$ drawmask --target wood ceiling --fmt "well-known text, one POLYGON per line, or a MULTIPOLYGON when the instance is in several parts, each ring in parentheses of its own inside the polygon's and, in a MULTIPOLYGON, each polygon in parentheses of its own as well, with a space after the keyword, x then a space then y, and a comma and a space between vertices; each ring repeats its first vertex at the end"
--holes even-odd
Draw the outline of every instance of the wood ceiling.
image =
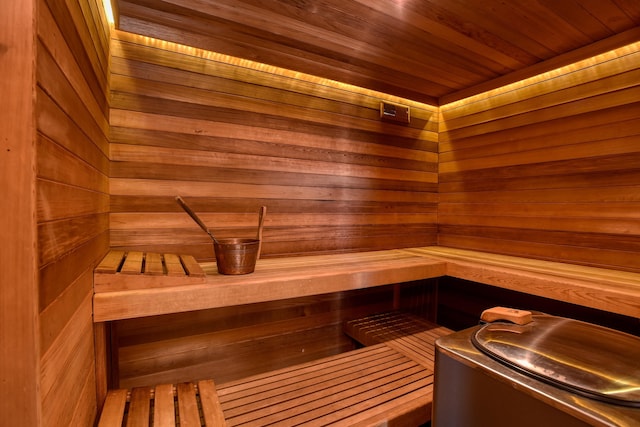
POLYGON ((636 0, 113 0, 119 29, 323 77, 435 105, 457 99, 489 87, 520 79, 528 75, 581 59, 640 39, 640 1, 636 0))

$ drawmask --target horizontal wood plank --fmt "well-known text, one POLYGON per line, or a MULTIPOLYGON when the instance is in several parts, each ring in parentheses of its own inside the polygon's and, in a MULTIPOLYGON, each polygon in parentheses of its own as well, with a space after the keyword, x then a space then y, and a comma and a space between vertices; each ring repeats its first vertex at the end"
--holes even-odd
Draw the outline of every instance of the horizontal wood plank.
POLYGON ((237 234, 255 227, 256 219, 247 214, 265 205, 269 210, 265 226, 264 257, 275 256, 398 248, 406 245, 417 246, 435 244, 438 176, 438 108, 417 102, 273 68, 254 69, 245 62, 226 58, 215 53, 125 33, 115 33, 112 40, 111 155, 110 179, 112 247, 163 253, 191 253, 199 262, 213 260, 212 248, 201 241, 189 242, 193 224, 168 201, 179 194, 203 212, 207 224, 216 224, 217 237, 245 237, 237 234), (379 121, 380 100, 408 105, 412 111, 412 121, 405 126, 379 121), (418 232, 406 224, 422 228, 418 232), (429 205, 416 210, 416 204, 429 205), (139 210, 140 201, 147 206, 139 210))

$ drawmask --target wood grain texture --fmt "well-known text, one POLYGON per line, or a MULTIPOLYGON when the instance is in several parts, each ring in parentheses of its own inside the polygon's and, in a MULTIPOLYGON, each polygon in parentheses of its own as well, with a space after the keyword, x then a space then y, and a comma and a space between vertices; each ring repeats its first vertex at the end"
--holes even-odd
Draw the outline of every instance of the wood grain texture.
POLYGON ((637 43, 530 80, 521 82, 506 90, 492 92, 441 107, 440 162, 439 245, 630 271, 640 271, 637 260, 640 249, 640 188, 637 184, 640 177, 636 159, 640 125, 637 120, 640 106, 636 101, 640 92, 640 56, 637 43))
POLYGON ((176 44, 117 32, 113 41, 111 111, 111 207, 110 222, 112 247, 145 251, 192 254, 200 261, 214 259, 211 243, 172 199, 181 194, 219 238, 254 236, 259 206, 267 206, 263 251, 264 257, 383 249, 435 243, 437 193, 437 116, 435 108, 409 100, 413 117, 408 126, 380 122, 378 105, 382 99, 398 100, 394 97, 255 64, 176 44))
POLYGON ((0 76, 0 96, 3 100, 3 112, 0 116, 0 190, 3 196, 0 258, 2 262, 2 283, 0 287, 0 401, 0 411, 5 423, 11 420, 24 425, 37 425, 41 422, 39 386, 40 381, 38 345, 37 299, 38 291, 35 212, 36 208, 35 175, 35 107, 33 101, 35 94, 35 65, 33 59, 36 49, 34 37, 35 29, 34 15, 36 8, 35 1, 5 2, 0 4, 0 76))
POLYGON ((372 346, 263 374, 218 386, 218 395, 228 425, 233 426, 253 422, 261 425, 270 424, 283 426, 290 425, 325 425, 329 424, 344 425, 394 425, 398 418, 404 418, 405 425, 420 425, 430 420, 433 385, 433 370, 420 365, 415 361, 382 344, 372 346))
POLYGON ((521 2, 514 4, 497 0, 444 2, 433 0, 407 0, 391 4, 383 0, 324 0, 311 3, 296 1, 225 0, 213 4, 195 0, 172 1, 118 0, 119 29, 320 76, 435 105, 444 98, 447 102, 497 87, 580 60, 636 40, 639 34, 640 6, 635 2, 605 1, 601 2, 551 1, 521 2))
POLYGON ((97 322, 253 303, 365 288, 442 276, 445 267, 442 262, 399 250, 367 252, 258 260, 254 274, 230 276, 218 274, 214 263, 203 263, 203 268, 206 273, 206 282, 202 284, 96 293, 94 297, 94 321, 97 322))
POLYGON ((588 266, 512 256, 447 247, 437 246, 436 247, 408 249, 411 253, 420 254, 447 262, 447 271, 445 275, 473 282, 481 283, 564 302, 640 319, 640 274, 616 269, 606 269, 588 266))
POLYGON ((104 336, 103 331, 93 329, 92 317, 93 269, 108 250, 108 219, 109 205, 108 182, 108 97, 109 29, 101 12, 101 1, 64 2, 39 0, 35 16, 37 43, 34 56, 36 85, 35 101, 36 177, 33 183, 36 189, 37 208, 34 213, 37 221, 37 232, 39 296, 34 300, 39 310, 40 403, 43 423, 34 425, 92 425, 106 391, 106 361, 95 357, 106 358, 107 352, 102 343, 94 348, 94 336, 104 336))

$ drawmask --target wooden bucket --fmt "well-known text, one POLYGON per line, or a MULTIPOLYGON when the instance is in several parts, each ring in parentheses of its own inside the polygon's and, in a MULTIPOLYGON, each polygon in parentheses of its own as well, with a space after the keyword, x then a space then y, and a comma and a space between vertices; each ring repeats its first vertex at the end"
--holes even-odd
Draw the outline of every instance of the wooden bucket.
POLYGON ((233 238, 214 241, 214 249, 218 272, 227 275, 239 275, 252 273, 255 269, 256 262, 259 257, 260 243, 260 239, 252 239, 233 238))

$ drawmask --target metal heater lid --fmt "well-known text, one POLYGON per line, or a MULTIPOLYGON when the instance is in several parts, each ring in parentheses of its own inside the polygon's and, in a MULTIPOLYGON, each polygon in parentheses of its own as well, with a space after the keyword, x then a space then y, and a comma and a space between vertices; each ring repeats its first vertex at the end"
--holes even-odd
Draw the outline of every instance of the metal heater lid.
POLYGON ((478 349, 501 362, 526 374, 576 393, 608 402, 627 406, 640 407, 640 338, 607 328, 571 319, 546 315, 533 315, 531 323, 520 325, 504 322, 488 323, 477 330, 472 336, 472 340, 478 349))

